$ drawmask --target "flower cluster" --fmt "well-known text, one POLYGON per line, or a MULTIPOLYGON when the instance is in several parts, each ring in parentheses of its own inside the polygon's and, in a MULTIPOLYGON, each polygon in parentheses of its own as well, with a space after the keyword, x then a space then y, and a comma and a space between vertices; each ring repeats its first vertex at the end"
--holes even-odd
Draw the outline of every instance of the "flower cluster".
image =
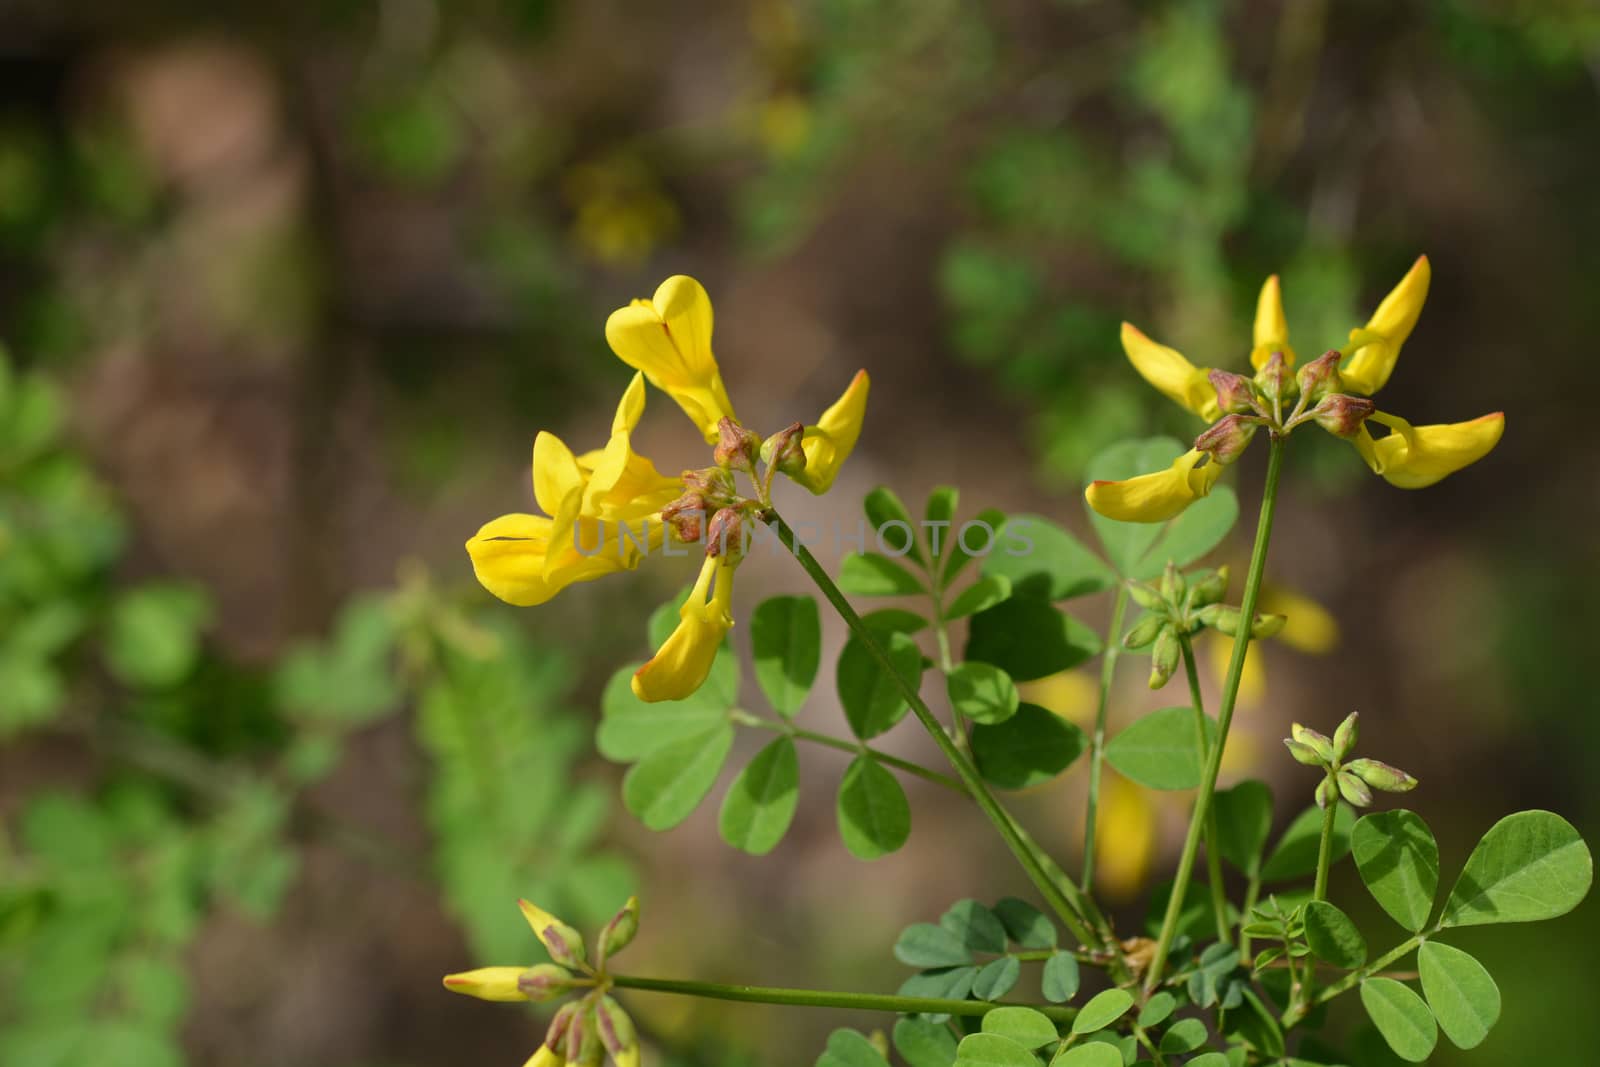
POLYGON ((639 1042, 631 1019, 609 993, 613 983, 606 969, 608 961, 630 943, 638 927, 639 907, 637 898, 630 898, 597 936, 595 957, 592 964, 578 931, 526 900, 518 901, 522 913, 553 962, 528 966, 490 966, 446 976, 442 982, 448 990, 488 1001, 545 1003, 581 989, 589 990, 580 998, 562 1005, 554 1015, 544 1041, 523 1067, 562 1067, 569 1063, 586 1067, 600 1067, 608 1053, 615 1067, 638 1067, 640 1060, 639 1042))
POLYGON ((1340 724, 1332 738, 1297 723, 1292 724, 1291 737, 1283 740, 1296 762, 1322 769, 1326 776, 1319 784, 1315 797, 1318 806, 1325 809, 1339 796, 1356 808, 1369 806, 1373 800, 1372 790, 1400 793, 1414 789, 1418 783, 1412 775, 1381 761, 1367 758, 1350 759, 1358 734, 1358 713, 1353 712, 1340 724))
POLYGON ((1119 481, 1096 481, 1085 492, 1090 506, 1103 515, 1124 521, 1155 522, 1168 520, 1211 491, 1224 466, 1235 460, 1262 426, 1277 438, 1310 421, 1350 443, 1374 472, 1399 488, 1424 488, 1484 457, 1500 441, 1505 417, 1498 412, 1462 423, 1420 426, 1378 410, 1370 397, 1386 384, 1421 311, 1431 279, 1427 257, 1420 257, 1402 281, 1386 296, 1365 326, 1351 330, 1345 347, 1330 351, 1294 371, 1295 364, 1277 276, 1268 278, 1259 295, 1250 356, 1253 378, 1223 370, 1197 368, 1177 351, 1152 340, 1131 324, 1122 324, 1122 344, 1135 369, 1157 390, 1211 424, 1169 469, 1119 481), (1384 425, 1390 432, 1375 440, 1366 423, 1384 425))
POLYGON ((676 629, 633 679, 633 691, 644 701, 683 699, 702 684, 733 620, 730 608, 734 573, 742 557, 743 531, 769 509, 773 474, 783 473, 816 494, 826 493, 856 443, 864 417, 869 385, 867 374, 859 371, 841 398, 812 425, 796 423, 764 440, 738 422, 712 351, 713 309, 705 289, 693 278, 675 275, 662 283, 650 300, 638 299, 611 314, 604 330, 612 351, 636 372, 617 408, 608 442, 601 448, 577 455, 552 433, 540 432, 533 448, 533 495, 543 514, 508 514, 486 523, 466 545, 479 581, 494 595, 519 607, 543 604, 570 585, 634 568, 667 537, 686 544, 705 541, 705 559, 676 629), (714 466, 669 477, 632 449, 631 436, 644 412, 646 381, 672 398, 714 447, 714 466), (741 496, 735 476, 742 471, 754 484, 754 496, 741 496))

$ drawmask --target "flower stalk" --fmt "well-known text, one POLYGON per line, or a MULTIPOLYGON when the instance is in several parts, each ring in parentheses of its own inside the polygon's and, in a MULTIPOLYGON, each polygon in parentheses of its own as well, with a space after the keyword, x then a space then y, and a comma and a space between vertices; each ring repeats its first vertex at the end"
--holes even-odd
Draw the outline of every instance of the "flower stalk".
POLYGON ((1098 807, 1110 693, 1118 657, 1122 649, 1122 628, 1129 595, 1127 583, 1119 583, 1115 599, 1102 659, 1095 725, 1093 734, 1086 816, 1084 833, 1082 889, 1086 894, 1092 891, 1095 868, 1098 807))

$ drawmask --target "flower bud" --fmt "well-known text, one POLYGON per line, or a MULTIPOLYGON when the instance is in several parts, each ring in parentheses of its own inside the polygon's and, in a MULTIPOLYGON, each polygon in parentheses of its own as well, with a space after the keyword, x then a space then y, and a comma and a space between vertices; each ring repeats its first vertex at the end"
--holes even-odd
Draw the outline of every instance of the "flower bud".
POLYGON ((725 557, 735 561, 743 557, 745 549, 743 519, 741 511, 725 506, 714 514, 707 529, 706 556, 725 557))
POLYGON ((619 1004, 611 996, 601 996, 595 1008, 596 1028, 603 1045, 610 1054, 617 1067, 638 1067, 640 1059, 640 1048, 634 1024, 619 1004))
POLYGON ((570 968, 582 968, 587 960, 585 947, 577 930, 555 918, 527 900, 519 900, 519 906, 525 918, 555 963, 570 968))
POLYGON ((1363 780, 1355 774, 1348 770, 1341 770, 1336 777, 1339 792, 1347 802, 1356 807, 1365 807, 1371 804, 1373 799, 1371 790, 1363 780))
POLYGON ((803 446, 804 428, 803 423, 795 422, 765 440, 760 446, 760 456, 763 462, 792 478, 804 472, 806 464, 806 457, 803 446))
POLYGON ((707 505, 704 497, 698 491, 691 491, 684 494, 663 508, 660 514, 661 520, 672 532, 675 539, 684 544, 697 543, 703 535, 707 505))
POLYGON ((1254 381, 1268 401, 1277 400, 1292 395, 1295 388, 1293 375, 1282 352, 1275 350, 1257 373, 1254 381))
POLYGON ((1229 636, 1235 636, 1238 628, 1239 613, 1238 609, 1225 604, 1213 603, 1202 608, 1197 615, 1203 624, 1229 636))
POLYGON ((546 1002, 571 991, 577 984, 572 974, 564 968, 555 964, 537 964, 522 972, 517 979, 517 988, 527 1000, 537 1003, 546 1002))
POLYGON ((749 471, 753 469, 756 458, 763 443, 759 435, 742 427, 732 417, 724 416, 717 423, 718 439, 713 451, 713 458, 719 467, 749 471))
POLYGON ((1204 607, 1220 601, 1226 594, 1230 576, 1228 567, 1224 565, 1195 582, 1192 587, 1193 603, 1195 607, 1204 607))
POLYGON ((1297 374, 1297 383, 1301 393, 1305 395, 1313 402, 1320 400, 1328 393, 1340 389, 1339 366, 1343 354, 1336 350, 1331 350, 1303 366, 1297 374))
POLYGON ((1253 386, 1250 379, 1238 374, 1222 370, 1212 369, 1207 376, 1216 393, 1219 410, 1225 414, 1234 414, 1248 411, 1255 407, 1253 386))
POLYGON ((1144 583, 1138 582, 1129 582, 1128 589, 1130 596, 1139 606, 1148 610, 1164 610, 1166 605, 1160 593, 1154 588, 1144 583))
POLYGON ((1169 561, 1165 567, 1161 581, 1160 591, 1163 598, 1168 604, 1177 604, 1182 601, 1186 590, 1186 580, 1173 562, 1169 561))
POLYGON ((1358 777, 1369 786, 1387 792, 1406 792, 1415 788, 1418 782, 1414 777, 1399 769, 1377 760, 1363 758, 1352 761, 1344 768, 1351 774, 1358 777))
POLYGON ((1293 739, 1303 745, 1310 747, 1317 755, 1320 761, 1325 764, 1331 764, 1335 762, 1334 751, 1331 740, 1326 736, 1315 730, 1305 727, 1298 723, 1292 723, 1291 728, 1291 734, 1293 739))
POLYGON ((547 1029, 544 1045, 564 1060, 575 1057, 581 1044, 581 1025, 582 1003, 575 1001, 563 1004, 558 1008, 547 1029), (571 1041, 575 1024, 579 1027, 576 1042, 571 1041))
POLYGON ((524 972, 524 968, 518 967, 499 966, 481 968, 466 972, 448 975, 443 980, 444 987, 451 991, 489 1001, 506 1002, 527 1000, 525 993, 519 987, 519 978, 524 972))
POLYGON ((688 490, 699 493, 705 502, 705 510, 713 510, 730 505, 737 500, 737 485, 731 472, 719 467, 683 471, 681 476, 688 490))
POLYGON ((637 931, 639 923, 639 904, 637 896, 631 896, 624 905, 599 933, 597 940, 597 954, 601 968, 605 961, 625 948, 633 939, 637 931))
POLYGON ((1374 402, 1368 398, 1335 393, 1327 396, 1312 410, 1311 416, 1318 425, 1328 432, 1342 438, 1353 437, 1365 421, 1376 410, 1374 402))
POLYGON ((1323 760, 1312 747, 1287 737, 1284 742, 1292 757, 1298 762, 1307 766, 1324 766, 1323 760))
POLYGON ((1148 684, 1150 689, 1155 690, 1163 687, 1177 668, 1181 652, 1180 642, 1171 626, 1162 629, 1155 642, 1152 653, 1152 668, 1148 684))
POLYGON ((1124 647, 1131 650, 1143 648, 1155 641, 1162 631, 1168 625, 1168 621, 1164 616, 1151 614, 1140 619, 1124 638, 1124 647))
MULTIPOLYGON (((592 1007, 587 1007, 579 1017, 582 1026, 580 1050, 576 1057, 569 1056, 569 1060, 574 1060, 581 1067, 602 1067, 607 1052, 599 1030, 596 1010, 592 1007)), ((569 1037, 569 1047, 574 1042, 569 1037)))
POLYGON ((1329 805, 1337 802, 1339 791, 1332 777, 1324 777, 1319 783, 1315 793, 1315 801, 1318 808, 1326 810, 1329 805))
POLYGON ((1348 758, 1357 743, 1359 712, 1352 712, 1338 727, 1333 737, 1333 744, 1336 760, 1341 762, 1348 758))
POLYGON ((1193 447, 1210 454, 1215 461, 1225 465, 1234 462, 1249 444, 1259 424, 1257 417, 1232 414, 1220 419, 1195 439, 1193 447))
POLYGON ((1269 613, 1257 613, 1251 628, 1251 634, 1253 638, 1262 639, 1274 637, 1282 630, 1288 618, 1284 615, 1269 613))

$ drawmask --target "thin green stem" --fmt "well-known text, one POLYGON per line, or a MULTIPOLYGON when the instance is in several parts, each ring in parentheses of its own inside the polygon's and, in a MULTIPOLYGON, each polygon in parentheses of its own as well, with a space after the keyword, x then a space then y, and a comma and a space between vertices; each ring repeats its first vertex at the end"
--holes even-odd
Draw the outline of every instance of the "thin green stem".
POLYGON ((1243 927, 1249 924, 1260 894, 1261 880, 1259 871, 1260 861, 1258 856, 1249 877, 1243 904, 1240 937, 1240 951, 1241 959, 1247 960, 1251 959, 1251 938, 1243 932, 1243 927))
MULTIPOLYGON (((1220 854, 1216 843, 1218 838, 1216 814, 1214 808, 1207 816, 1204 839, 1212 904, 1218 939, 1224 944, 1231 944, 1232 940, 1228 915, 1226 890, 1224 885, 1220 854)), ((1209 742, 1206 728, 1207 720, 1192 643, 1188 635, 1180 636, 1180 646, 1190 691, 1191 703, 1195 713, 1199 750, 1204 758, 1209 757, 1209 742)))
MULTIPOLYGON (((612 975, 609 980, 615 987, 731 1001, 797 1006, 864 1010, 903 1014, 915 1013, 981 1016, 997 1008, 1016 1005, 1002 1001, 990 1002, 773 987, 738 985, 682 980, 612 975)), ((1077 1009, 1045 1004, 1026 1004, 1056 1022, 1069 1023, 1077 1014, 1077 1009)))
POLYGON ((1323 901, 1327 899, 1327 886, 1331 865, 1337 815, 1341 800, 1335 791, 1324 812, 1313 894, 1313 900, 1323 901))
POLYGON ((1217 721, 1217 741, 1207 760, 1162 926, 1145 980, 1147 992, 1158 987, 1174 937, 1208 816, 1239 690, 1268 551, 1283 460, 1284 439, 1274 436, 1270 442, 1268 466, 1256 534, 1242 599, 1239 631, 1235 640, 1217 721))
POLYGON ((882 764, 965 795, 967 791, 960 781, 919 764, 890 754, 859 742, 752 715, 739 715, 737 721, 744 725, 786 734, 798 740, 802 740, 843 752, 855 754, 865 753, 882 764))
POLYGON ((1117 659, 1120 655, 1123 621, 1129 596, 1127 583, 1119 583, 1107 634, 1101 667, 1097 710, 1093 736, 1084 834, 1082 888, 1085 893, 1092 891, 1095 868, 1098 807, 1109 701, 1117 659))
POLYGON ((1391 965, 1413 951, 1439 928, 1435 927, 1413 936, 1359 970, 1353 971, 1324 988, 1314 999, 1310 998, 1304 1003, 1295 1003, 1284 1013, 1280 1021, 1284 1028, 1290 1028, 1302 1020, 1312 1005, 1325 1003, 1354 988, 1366 979, 1383 972, 1391 965))
POLYGON ((970 758, 957 746, 922 699, 916 686, 903 677, 885 652, 871 629, 866 625, 825 570, 777 512, 769 508, 764 517, 776 529, 778 536, 885 674, 895 680, 915 716, 942 751, 978 807, 987 816, 1034 885, 1066 927, 1083 944, 1102 943, 1106 938, 1096 936, 1085 917, 1092 913, 1089 903, 1071 881, 1052 878, 1007 812, 990 793, 970 758))

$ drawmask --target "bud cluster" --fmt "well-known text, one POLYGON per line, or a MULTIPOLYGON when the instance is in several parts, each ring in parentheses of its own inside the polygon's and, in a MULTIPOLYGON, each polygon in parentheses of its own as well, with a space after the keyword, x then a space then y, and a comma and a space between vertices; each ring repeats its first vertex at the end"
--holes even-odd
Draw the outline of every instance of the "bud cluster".
POLYGON ((1273 351, 1253 379, 1224 370, 1210 370, 1207 377, 1216 394, 1220 417, 1194 440, 1194 448, 1208 453, 1217 463, 1230 464, 1242 454, 1259 428, 1266 425, 1274 435, 1285 435, 1304 422, 1313 422, 1335 436, 1353 438, 1376 407, 1369 398, 1344 394, 1340 368, 1343 353, 1332 349, 1295 372, 1284 352, 1273 351), (1293 409, 1284 415, 1285 403, 1294 400, 1293 409))
POLYGON ((1283 741, 1294 759, 1302 764, 1323 769, 1326 777, 1318 785, 1315 797, 1318 806, 1325 809, 1341 797, 1356 808, 1369 806, 1373 800, 1373 790, 1400 793, 1414 789, 1418 783, 1413 776, 1384 762, 1367 758, 1350 759, 1358 737, 1358 713, 1352 712, 1340 725, 1331 739, 1324 734, 1296 723, 1292 725, 1291 735, 1283 741))
MULTIPOLYGON (((1220 602, 1227 592, 1229 572, 1226 566, 1186 577, 1170 562, 1158 586, 1131 582, 1129 589, 1132 598, 1146 613, 1123 638, 1124 647, 1131 650, 1152 646, 1152 669, 1148 684, 1151 689, 1163 688, 1180 663, 1183 639, 1205 627, 1235 637, 1240 629, 1240 611, 1220 602)), ((1256 614, 1250 636, 1257 638, 1270 637, 1280 631, 1286 619, 1280 615, 1256 614)))

